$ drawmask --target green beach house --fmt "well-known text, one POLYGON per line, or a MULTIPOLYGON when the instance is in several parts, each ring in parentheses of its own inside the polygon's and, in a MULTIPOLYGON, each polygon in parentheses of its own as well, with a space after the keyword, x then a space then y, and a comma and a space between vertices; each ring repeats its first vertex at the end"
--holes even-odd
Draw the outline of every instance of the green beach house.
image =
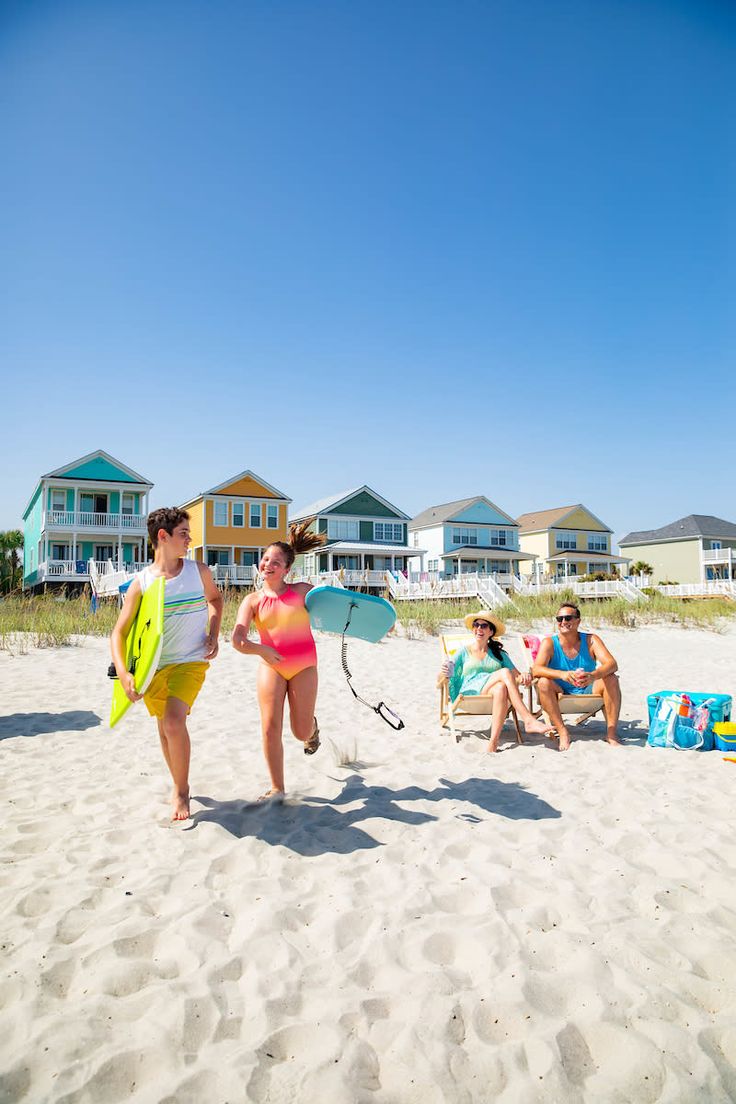
POLYGON ((736 524, 711 515, 688 515, 658 529, 632 532, 619 541, 620 547, 631 560, 644 562, 652 567, 654 584, 669 582, 684 584, 698 584, 719 580, 736 580, 736 524))
POLYGON ((407 526, 409 515, 397 508, 368 486, 364 486, 324 498, 295 512, 289 517, 292 522, 315 518, 312 529, 325 534, 326 540, 324 547, 298 557, 295 571, 308 577, 340 571, 346 585, 384 586, 386 571, 401 572, 406 570, 408 557, 417 551, 407 545, 407 526))
POLYGON ((24 512, 24 589, 32 591, 51 585, 77 588, 90 580, 90 561, 94 562, 98 571, 109 570, 110 566, 134 571, 146 562, 146 520, 152 483, 102 450, 98 450, 40 477, 24 512))

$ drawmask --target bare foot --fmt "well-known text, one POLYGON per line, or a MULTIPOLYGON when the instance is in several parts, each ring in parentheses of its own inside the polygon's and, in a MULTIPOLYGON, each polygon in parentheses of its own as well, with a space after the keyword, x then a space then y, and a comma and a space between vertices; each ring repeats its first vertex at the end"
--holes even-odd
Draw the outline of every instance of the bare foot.
POLYGON ((257 803, 266 803, 270 802, 279 803, 283 802, 285 795, 285 791, 274 788, 272 788, 257 798, 257 803))
POLYGON ((524 722, 524 729, 526 733, 533 733, 545 735, 549 735, 555 731, 554 726, 543 721, 544 720, 532 718, 529 722, 524 722))
POLYGON ((569 750, 571 743, 569 733, 565 732, 559 735, 559 751, 563 752, 569 750))
POLYGON ((190 811, 189 790, 183 793, 174 790, 172 797, 172 821, 182 821, 188 819, 190 815, 190 811))
POLYGON ((496 753, 500 750, 498 745, 499 741, 498 738, 489 740, 488 753, 496 753))
POLYGON ((623 746, 621 742, 617 736, 614 731, 614 733, 607 733, 606 739, 607 743, 611 746, 616 746, 620 747, 623 746))

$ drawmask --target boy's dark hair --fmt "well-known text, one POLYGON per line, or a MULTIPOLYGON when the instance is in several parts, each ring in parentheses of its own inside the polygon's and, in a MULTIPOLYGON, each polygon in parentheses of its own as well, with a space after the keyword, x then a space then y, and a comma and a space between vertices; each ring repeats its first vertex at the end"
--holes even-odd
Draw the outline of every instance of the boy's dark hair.
POLYGON ((163 529, 171 536, 175 528, 183 522, 189 520, 189 514, 184 510, 177 507, 165 507, 154 510, 148 515, 147 524, 149 539, 154 549, 157 547, 159 530, 163 529))

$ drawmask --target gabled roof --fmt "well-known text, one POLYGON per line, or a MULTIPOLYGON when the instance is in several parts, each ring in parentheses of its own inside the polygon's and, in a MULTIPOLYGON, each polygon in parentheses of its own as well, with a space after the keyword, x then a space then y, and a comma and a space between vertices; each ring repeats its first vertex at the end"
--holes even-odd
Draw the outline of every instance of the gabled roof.
POLYGON ((77 476, 68 474, 68 473, 93 461, 99 459, 104 461, 119 469, 128 476, 131 481, 143 484, 151 488, 154 484, 103 450, 96 450, 91 453, 64 465, 40 477, 40 479, 51 478, 81 478, 77 476))
POLYGON ((508 519, 508 524, 516 526, 516 521, 485 496, 480 495, 430 507, 426 509, 412 519, 409 527, 412 529, 440 525, 452 519, 478 501, 482 501, 486 503, 500 515, 508 519))
MULTIPOLYGON (((185 507, 208 495, 227 493, 227 489, 241 480, 249 478, 256 482, 275 498, 291 503, 291 499, 281 491, 271 485, 260 476, 248 469, 230 478, 216 486, 191 497, 182 505, 185 507)), ((240 492, 234 491, 232 496, 237 497, 240 492)))
POLYGON ((60 480, 65 479, 80 481, 84 479, 97 483, 112 482, 128 482, 141 485, 149 489, 153 488, 153 483, 106 452, 100 449, 68 463, 39 477, 23 513, 24 519, 27 514, 36 493, 43 480, 48 479, 60 480), (80 474, 78 470, 99 460, 104 464, 108 464, 122 472, 121 478, 117 480, 93 474, 87 475, 80 474))
POLYGON ((656 530, 630 532, 618 542, 620 547, 629 544, 654 543, 661 541, 702 537, 736 539, 736 524, 711 515, 699 515, 691 514, 656 530))
POLYGON ((327 513, 362 492, 366 492, 391 511, 399 518, 409 520, 409 516, 380 495, 367 485, 364 485, 356 488, 326 497, 300 509, 290 515, 290 521, 296 521, 327 513))
POLYGON ((556 526, 561 526, 562 522, 577 510, 583 510, 602 526, 605 531, 612 532, 609 527, 588 508, 582 502, 571 506, 567 506, 528 513, 521 515, 517 518, 521 534, 543 531, 556 526))

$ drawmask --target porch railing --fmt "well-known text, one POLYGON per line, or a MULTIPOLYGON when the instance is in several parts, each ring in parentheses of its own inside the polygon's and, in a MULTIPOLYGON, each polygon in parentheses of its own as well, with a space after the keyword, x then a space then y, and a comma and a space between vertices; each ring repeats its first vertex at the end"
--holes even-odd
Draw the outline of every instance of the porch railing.
POLYGON ((729 547, 718 549, 707 549, 703 550, 703 561, 707 563, 731 563, 736 561, 736 549, 729 547))
POLYGON ((658 591, 664 595, 671 597, 684 597, 688 598, 707 597, 716 597, 721 596, 736 600, 736 582, 725 580, 712 580, 690 584, 662 584, 657 587, 658 591))
POLYGON ((139 514, 91 512, 83 511, 64 511, 52 510, 47 512, 43 520, 43 528, 63 528, 97 530, 129 530, 133 529, 146 531, 146 516, 139 514))

